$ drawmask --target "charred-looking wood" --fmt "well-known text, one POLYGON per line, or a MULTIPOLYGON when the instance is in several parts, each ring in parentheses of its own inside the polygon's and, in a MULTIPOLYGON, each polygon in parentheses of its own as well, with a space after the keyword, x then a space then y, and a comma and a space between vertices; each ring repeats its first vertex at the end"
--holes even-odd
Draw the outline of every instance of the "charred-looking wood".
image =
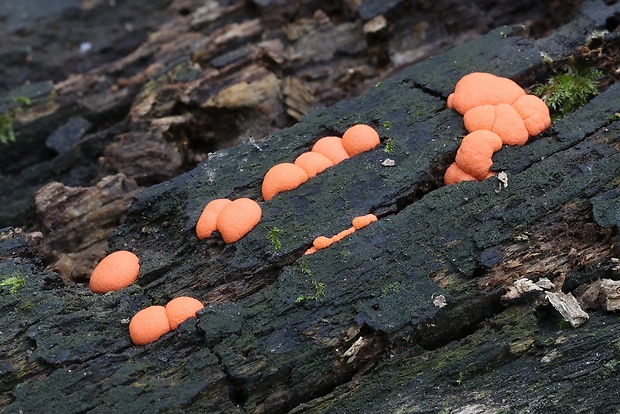
MULTIPOLYGON (((109 186, 50 184, 38 193, 38 207, 47 226, 41 233, 4 229, 0 233, 0 305, 0 404, 6 412, 142 412, 313 412, 572 412, 577 407, 600 413, 620 404, 617 390, 620 322, 613 310, 620 273, 617 245, 620 162, 620 82, 603 84, 599 95, 523 147, 501 149, 493 162, 504 178, 442 186, 441 177, 465 133, 461 116, 445 107, 445 99, 463 75, 480 70, 519 80, 524 88, 533 86, 542 51, 560 61, 577 52, 592 32, 613 27, 620 5, 588 0, 572 21, 545 36, 531 37, 520 27, 500 27, 479 38, 414 65, 372 86, 361 97, 312 111, 294 125, 210 154, 195 169, 136 193, 122 223, 110 233, 107 249, 132 251, 141 259, 138 283, 100 296, 44 267, 37 255, 42 240, 53 239, 56 252, 66 243, 85 250, 91 246, 80 237, 90 229, 73 225, 71 233, 54 234, 73 215, 84 217, 71 200, 94 200, 94 215, 104 219, 107 204, 128 202, 124 195, 152 182, 161 168, 147 165, 141 174, 132 169, 134 157, 102 160, 101 171, 114 172, 109 186), (302 185, 265 202, 260 200, 261 179, 274 164, 290 161, 310 147, 326 131, 338 135, 360 121, 377 128, 383 144, 332 167, 302 185), (262 221, 234 245, 196 238, 195 225, 207 201, 247 196, 260 201, 262 221), (134 346, 128 334, 128 321, 140 310, 185 295, 200 299, 206 306, 175 330, 145 346, 134 346), (380 213, 380 220, 325 249, 303 257, 314 237, 350 227, 352 218, 371 212, 380 213), (277 252, 267 234, 279 228, 277 252)), ((267 85, 283 85, 274 65, 279 61, 308 87, 321 83, 311 76, 318 56, 285 55, 284 38, 294 53, 309 32, 321 40, 340 22, 334 15, 291 2, 259 1, 249 10, 234 2, 207 2, 197 9, 173 3, 190 32, 159 31, 125 60, 54 86, 68 101, 88 84, 96 93, 79 101, 95 115, 128 98, 131 105, 125 125, 101 125, 82 113, 92 126, 63 160, 82 152, 112 156, 138 136, 149 137, 163 164, 182 161, 168 150, 185 148, 168 135, 218 113, 219 105, 261 101, 260 113, 296 114, 302 106, 288 90, 290 108, 267 85), (298 24, 254 49, 240 50, 239 35, 255 39, 262 13, 275 20, 278 10, 300 15, 298 24), (249 67, 268 60, 271 65, 235 75, 234 67, 249 67), (104 74, 123 73, 124 79, 111 86, 104 74), (234 45, 237 52, 225 55, 218 44, 234 45), (106 145, 97 148, 95 131, 106 145), (206 86, 218 80, 212 94, 206 86)), ((350 10, 372 14, 370 6, 383 7, 387 22, 411 2, 342 2, 350 10)), ((364 70, 353 70, 336 92, 316 88, 323 101, 338 100, 364 70)), ((613 57, 617 38, 610 34, 605 52, 613 57)), ((191 131, 182 140, 198 140, 210 134, 191 131)), ((413 28, 419 42, 425 27, 413 28)), ((343 43, 355 52, 353 36, 343 43)), ((363 23, 354 26, 365 40, 363 23)), ((393 23, 393 33, 406 29, 393 23)), ((392 56, 406 61, 416 56, 392 56)), ((337 64, 327 78, 342 69, 337 64)))

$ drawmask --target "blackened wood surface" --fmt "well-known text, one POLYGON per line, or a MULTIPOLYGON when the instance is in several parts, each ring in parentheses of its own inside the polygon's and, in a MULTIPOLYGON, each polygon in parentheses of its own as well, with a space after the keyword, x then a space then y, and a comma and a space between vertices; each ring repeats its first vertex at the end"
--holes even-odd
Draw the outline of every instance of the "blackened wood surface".
POLYGON ((561 59, 575 49, 560 46, 585 44, 588 33, 606 27, 620 12, 620 6, 592 0, 574 22, 544 39, 523 38, 519 27, 501 27, 483 37, 404 70, 356 99, 312 112, 295 125, 261 140, 213 153, 194 170, 138 193, 124 223, 110 237, 110 250, 131 249, 142 259, 139 283, 114 294, 94 295, 84 286, 65 284, 38 264, 26 236, 5 229, 2 234, 0 274, 21 274, 27 283, 14 294, 2 293, 1 352, 2 403, 7 412, 92 412, 303 412, 574 412, 612 412, 620 402, 616 389, 619 373, 618 316, 598 310, 590 311, 590 321, 576 330, 566 326, 538 294, 513 302, 500 300, 507 287, 516 279, 546 277, 570 290, 601 277, 618 279, 616 239, 620 158, 620 124, 614 115, 620 106, 620 86, 616 84, 522 148, 504 148, 496 156, 497 167, 508 173, 509 186, 499 191, 496 179, 444 187, 441 178, 464 134, 461 115, 445 108, 445 99, 461 76, 475 70, 489 71, 529 85, 541 67, 539 51, 561 59), (240 242, 228 246, 194 237, 194 225, 204 205, 213 198, 245 196, 260 200, 261 177, 273 164, 293 160, 326 133, 340 133, 358 121, 376 126, 383 140, 382 146, 333 167, 296 189, 262 203, 262 222, 240 242), (199 316, 149 346, 135 347, 130 343, 126 321, 149 304, 161 304, 178 295, 193 295, 208 304, 199 316), (312 256, 301 256, 317 235, 331 235, 350 226, 351 218, 373 211, 381 220, 312 256), (314 294, 312 281, 325 284, 325 296, 297 303, 297 297, 314 294), (266 236, 277 226, 282 248, 276 251, 266 236), (391 154, 383 151, 389 138, 395 143, 391 154), (382 164, 388 157, 396 163, 391 168, 382 164), (441 295, 448 306, 436 306, 441 295))

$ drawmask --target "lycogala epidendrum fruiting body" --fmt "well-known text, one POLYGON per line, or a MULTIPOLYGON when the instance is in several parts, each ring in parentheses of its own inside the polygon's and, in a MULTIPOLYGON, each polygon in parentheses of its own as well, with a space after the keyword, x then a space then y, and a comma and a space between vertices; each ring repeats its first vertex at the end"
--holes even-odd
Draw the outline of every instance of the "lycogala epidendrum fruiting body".
POLYGON ((139 258, 132 252, 121 250, 110 254, 103 259, 95 268, 90 278, 90 290, 96 293, 105 293, 122 289, 133 283, 137 280, 140 268, 139 263, 139 258))

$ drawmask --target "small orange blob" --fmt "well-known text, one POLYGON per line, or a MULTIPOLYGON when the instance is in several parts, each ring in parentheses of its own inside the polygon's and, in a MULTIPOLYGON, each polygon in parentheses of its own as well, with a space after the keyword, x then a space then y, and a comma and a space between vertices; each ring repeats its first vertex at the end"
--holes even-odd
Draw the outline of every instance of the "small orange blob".
POLYGON ((496 108, 496 117, 495 122, 491 131, 496 133, 501 139, 504 144, 513 146, 514 145, 525 145, 529 137, 529 134, 521 117, 513 106, 506 104, 498 104, 496 108))
POLYGON ((496 105, 500 103, 512 104, 520 97, 525 95, 525 91, 517 84, 513 81, 509 79, 496 76, 489 73, 475 72, 464 76, 456 83, 454 93, 449 96, 447 102, 447 108, 453 108, 463 115, 471 109, 478 106, 487 104, 496 105))
POLYGON ((332 245, 333 244, 333 240, 324 236, 318 236, 313 242, 313 247, 317 250, 323 249, 328 247, 332 245))
POLYGON ((123 289, 136 281, 139 273, 139 258, 132 252, 121 250, 110 254, 103 259, 95 268, 90 278, 90 288, 92 292, 101 293, 123 289))
POLYGON ((236 242, 248 233, 259 223, 262 216, 262 210, 258 203, 253 200, 246 198, 240 198, 233 201, 222 210, 217 219, 217 229, 220 233, 225 243, 229 244, 236 242))
POLYGON ((317 249, 316 249, 313 247, 309 248, 304 254, 304 255, 308 255, 316 253, 317 249))
POLYGON ((322 154, 328 158, 332 161, 334 165, 350 157, 348 153, 345 149, 342 143, 342 139, 338 137, 333 136, 329 136, 320 139, 315 143, 312 149, 312 152, 317 152, 322 154))
POLYGON ((342 138, 342 145, 350 157, 354 156, 374 148, 380 143, 380 139, 376 130, 369 126, 364 124, 357 124, 346 130, 342 138))
POLYGON ((171 300, 165 307, 166 312, 170 327, 172 330, 177 329, 180 324, 190 318, 196 318, 196 312, 204 307, 202 303, 196 299, 183 296, 171 300))
POLYGON ((155 341, 171 330, 165 307, 161 306, 150 306, 138 312, 131 320, 129 326, 130 337, 135 345, 145 345, 155 341))
POLYGON ((367 226, 371 223, 376 221, 379 219, 373 214, 367 214, 369 215, 355 217, 352 221, 353 228, 358 229, 358 230, 367 226))
POLYGON ((487 130, 479 130, 468 134, 463 139, 461 143, 461 147, 470 147, 474 150, 487 154, 490 156, 501 149, 502 145, 502 140, 497 134, 487 130))
POLYGON ((458 167, 458 166, 455 162, 449 166, 444 175, 444 185, 450 185, 455 184, 461 181, 475 181, 476 179, 472 176, 466 173, 458 167))
POLYGON ((328 168, 334 165, 332 161, 321 153, 311 151, 302 153, 299 157, 297 157, 294 163, 304 169, 310 179, 314 177, 328 168))
POLYGON ((217 230, 217 219, 222 210, 233 201, 226 199, 215 199, 208 203, 204 209, 196 225, 196 231, 197 237, 201 240, 210 237, 213 231, 217 230))
POLYGON ((469 132, 481 130, 488 130, 497 134, 505 145, 524 145, 529 137, 525 125, 518 112, 509 104, 501 103, 497 105, 483 105, 473 108, 464 114, 464 125, 469 132))
POLYGON ((356 231, 356 227, 352 227, 350 228, 342 231, 335 235, 331 237, 332 242, 338 242, 342 240, 344 238, 348 236, 356 231))
POLYGON ((519 98, 512 105, 522 118, 529 135, 534 136, 539 134, 548 128, 551 124, 551 120, 548 107, 541 99, 533 95, 526 95, 519 98))
POLYGON ((466 112, 463 116, 464 125, 468 132, 471 132, 479 130, 492 130, 496 117, 496 105, 485 104, 475 107, 466 112))
POLYGON ((291 163, 282 163, 274 166, 265 174, 262 185, 262 194, 265 201, 271 200, 278 193, 294 189, 308 180, 308 175, 304 169, 298 165, 291 163))
POLYGON ((471 133, 464 137, 455 157, 455 162, 461 170, 480 181, 485 179, 489 172, 489 170, 493 163, 491 158, 494 152, 501 148, 502 142, 500 137, 496 134, 490 131, 484 130, 479 130, 471 133))

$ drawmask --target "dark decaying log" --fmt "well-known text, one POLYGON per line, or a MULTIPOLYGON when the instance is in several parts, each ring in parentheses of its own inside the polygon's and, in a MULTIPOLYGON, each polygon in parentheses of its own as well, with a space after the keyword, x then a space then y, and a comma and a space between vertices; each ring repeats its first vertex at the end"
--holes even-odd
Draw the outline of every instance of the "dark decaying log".
MULTIPOLYGON (((465 132, 460 114, 445 108, 445 100, 460 77, 473 71, 488 71, 528 86, 542 69, 540 51, 558 60, 566 59, 595 30, 609 29, 609 42, 617 42, 620 5, 589 0, 574 21, 539 40, 524 36, 522 27, 501 27, 476 40, 419 63, 376 85, 361 97, 309 113, 301 121, 258 142, 248 142, 210 154, 197 168, 166 182, 145 189, 136 196, 123 224, 110 237, 109 250, 130 249, 142 259, 138 283, 118 292, 95 296, 84 286, 62 282, 56 274, 42 270, 25 235, 5 229, 0 237, 0 274, 22 276, 26 283, 13 294, 1 293, 0 402, 7 412, 124 412, 234 412, 257 413, 308 412, 341 413, 356 412, 613 412, 620 403, 617 386, 620 376, 619 317, 596 306, 588 311, 589 321, 573 330, 546 300, 547 293, 568 294, 598 279, 619 280, 617 230, 619 223, 620 123, 614 115, 620 107, 620 83, 613 84, 582 108, 555 123, 551 129, 520 148, 504 148, 494 156, 495 168, 508 174, 507 187, 494 178, 444 187, 441 180, 465 132), (245 237, 233 245, 195 238, 194 225, 206 202, 220 197, 260 199, 261 178, 272 165, 293 160, 325 134, 342 134, 347 127, 363 121, 378 129, 383 143, 378 148, 338 164, 294 190, 262 203, 263 220, 245 237), (126 324, 139 309, 182 295, 197 297, 207 305, 197 316, 151 345, 132 346, 126 324), (348 228, 353 217, 373 212, 381 219, 325 250, 303 257, 314 238, 348 228), (521 295, 502 298, 512 285, 524 278, 541 285, 521 295), (282 248, 276 250, 267 235, 277 227, 282 248), (394 144, 391 152, 384 152, 388 140, 394 144), (319 282, 325 295, 315 295, 319 282)), ((202 96, 199 89, 184 89, 187 102, 207 108, 237 93, 225 82, 217 95, 202 96)), ((257 82, 270 82, 268 73, 257 82)))
MULTIPOLYGON (((44 219, 32 207, 36 191, 52 181, 71 187, 94 187, 108 175, 124 174, 142 187, 165 181, 205 160, 207 153, 245 141, 257 140, 293 124, 312 109, 358 95, 400 67, 439 52, 507 22, 531 21, 530 32, 538 36, 550 27, 539 27, 542 21, 558 24, 569 15, 579 1, 564 2, 560 7, 553 1, 501 2, 446 0, 440 2, 364 1, 329 2, 276 0, 264 2, 199 0, 161 0, 140 4, 94 0, 70 6, 64 13, 45 18, 45 7, 33 11, 26 9, 31 2, 8 3, 3 10, 20 10, 8 14, 6 26, 0 26, 0 87, 2 91, 29 81, 0 98, 0 113, 20 105, 12 99, 25 96, 33 102, 15 113, 16 142, 0 150, 0 226, 39 226, 44 219), (50 32, 57 41, 50 43, 50 32)), ((105 228, 82 235, 90 244, 103 246, 105 228)), ((76 267, 62 275, 69 280, 84 279, 92 269, 76 267)), ((44 254, 46 265, 52 266, 73 251, 54 249, 55 256, 44 254)), ((69 223, 54 228, 55 234, 69 232, 79 224, 69 223)), ((91 254, 103 257, 104 249, 75 259, 84 263, 92 262, 91 254)), ((123 207, 115 213, 120 221, 126 211, 123 207)), ((60 9, 66 0, 54 2, 60 9)))

